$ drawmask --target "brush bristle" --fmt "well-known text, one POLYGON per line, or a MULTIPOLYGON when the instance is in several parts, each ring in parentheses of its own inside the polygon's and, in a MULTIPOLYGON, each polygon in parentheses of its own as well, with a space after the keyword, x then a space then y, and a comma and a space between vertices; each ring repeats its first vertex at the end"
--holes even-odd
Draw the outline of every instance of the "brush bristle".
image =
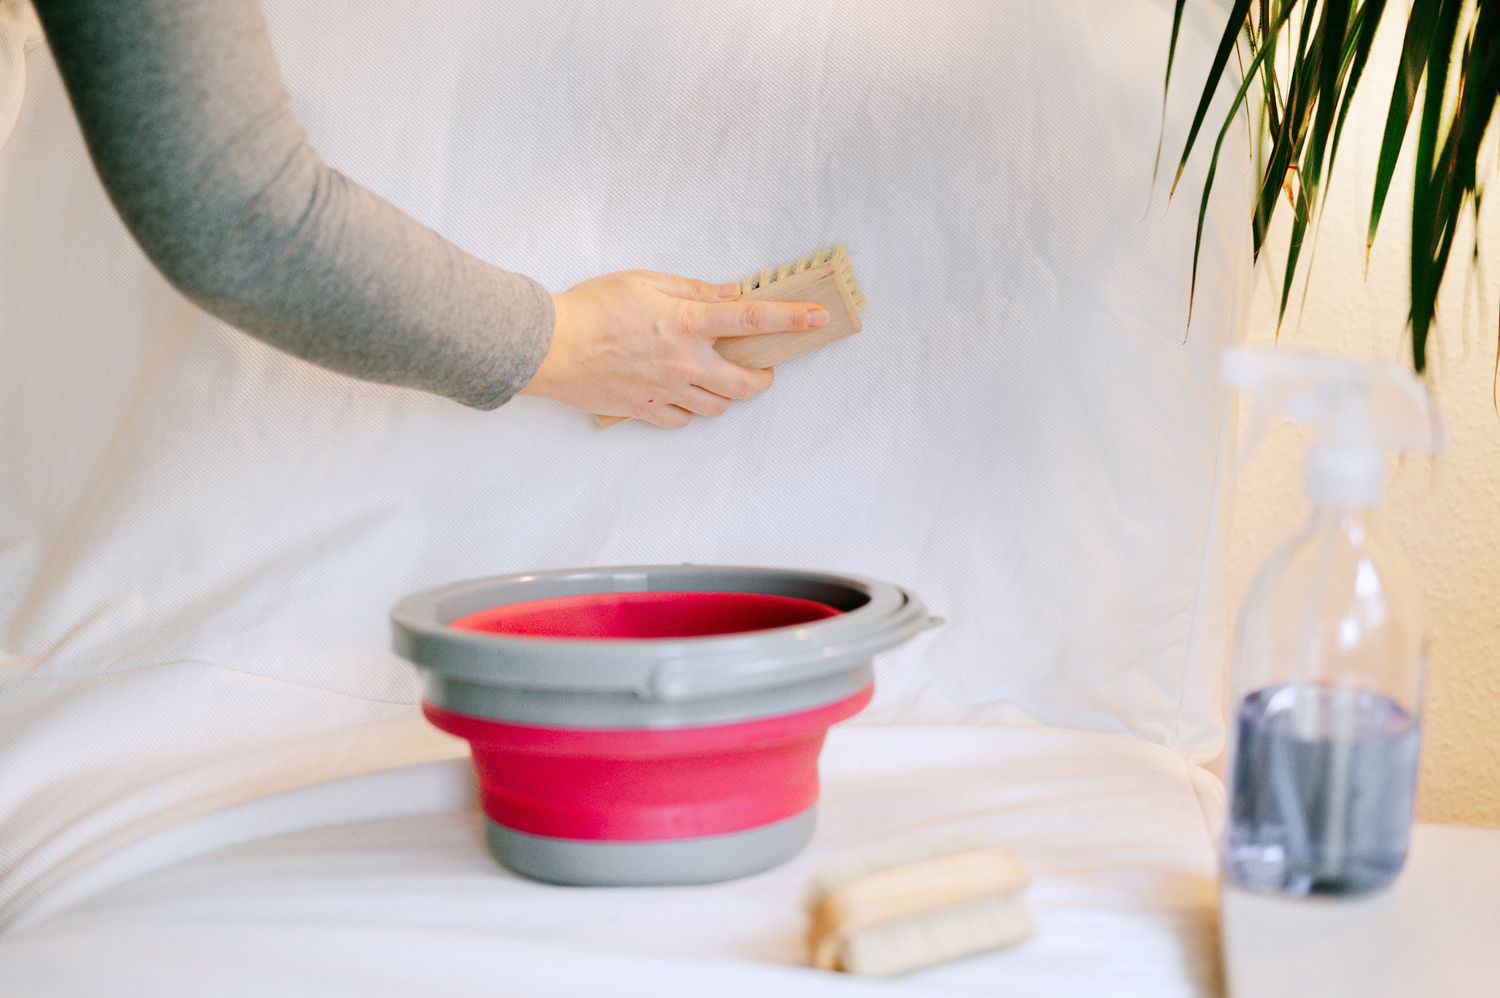
POLYGON ((813 267, 831 264, 843 274, 856 310, 861 310, 869 303, 860 290, 852 269, 845 244, 838 244, 795 260, 788 261, 777 267, 765 268, 742 279, 740 283, 741 292, 746 293, 802 272, 813 267))

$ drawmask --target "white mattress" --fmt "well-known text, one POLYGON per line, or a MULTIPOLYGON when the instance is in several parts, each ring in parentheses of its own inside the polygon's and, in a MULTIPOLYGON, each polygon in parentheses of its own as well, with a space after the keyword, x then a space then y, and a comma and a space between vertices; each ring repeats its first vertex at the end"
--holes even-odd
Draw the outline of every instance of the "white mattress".
MULTIPOLYGON (((1194 995, 1218 989, 1211 834, 1205 816, 1218 813, 1219 784, 1170 750, 1124 735, 1032 727, 844 727, 833 731, 825 756, 823 801, 818 832, 808 853, 779 870, 720 886, 648 890, 558 888, 526 882, 497 867, 483 849, 469 766, 458 744, 433 733, 408 709, 394 709, 390 717, 295 743, 304 776, 368 766, 375 770, 206 809, 199 793, 162 805, 192 766, 138 792, 136 819, 30 870, 33 889, 11 910, 12 932, 0 938, 0 993, 12 998, 105 995, 263 995, 830 994, 889 993, 882 987, 803 968, 801 897, 811 870, 830 859, 902 842, 982 833, 1016 849, 1036 877, 1029 894, 1040 933, 1019 948, 931 969, 903 979, 903 994, 1194 995)), ((257 764, 253 757, 203 762, 199 776, 257 764)), ((265 749, 267 769, 291 780, 283 747, 265 749)), ((130 802, 116 797, 101 807, 119 814, 130 802)))

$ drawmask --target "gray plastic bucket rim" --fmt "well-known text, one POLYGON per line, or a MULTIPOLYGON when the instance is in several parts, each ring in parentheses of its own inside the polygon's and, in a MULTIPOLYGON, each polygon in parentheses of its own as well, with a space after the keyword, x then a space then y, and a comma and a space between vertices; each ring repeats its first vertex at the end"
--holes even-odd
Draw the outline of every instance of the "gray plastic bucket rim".
POLYGON ((897 586, 859 576, 759 567, 685 565, 671 566, 631 566, 521 573, 470 580, 425 591, 403 598, 392 611, 395 651, 415 664, 450 679, 500 687, 593 692, 630 692, 644 699, 668 702, 700 700, 803 682, 847 670, 939 623, 914 595, 897 586), (461 631, 448 626, 451 621, 480 610, 509 603, 595 593, 654 591, 753 592, 813 599, 843 610, 840 614, 799 625, 708 637, 647 639, 539 638, 461 631))

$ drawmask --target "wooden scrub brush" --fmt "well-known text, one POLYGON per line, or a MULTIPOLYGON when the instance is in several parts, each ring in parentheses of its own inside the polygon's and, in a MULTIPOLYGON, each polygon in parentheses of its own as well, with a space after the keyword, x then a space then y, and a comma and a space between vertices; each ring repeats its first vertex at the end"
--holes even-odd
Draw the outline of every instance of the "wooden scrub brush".
MULTIPOLYGON (((839 245, 748 275, 740 281, 741 300, 808 301, 822 305, 830 315, 827 325, 814 329, 720 338, 715 344, 717 352, 736 365, 760 369, 771 367, 858 332, 862 327, 861 312, 867 301, 858 286, 844 244, 839 245)), ((595 415, 594 420, 601 428, 614 425, 631 417, 595 415)))
POLYGON ((990 844, 941 846, 858 861, 827 870, 815 878, 809 905, 811 961, 815 967, 870 976, 890 976, 1021 942, 1035 931, 1022 894, 1030 880, 1019 860, 1011 852, 990 844))

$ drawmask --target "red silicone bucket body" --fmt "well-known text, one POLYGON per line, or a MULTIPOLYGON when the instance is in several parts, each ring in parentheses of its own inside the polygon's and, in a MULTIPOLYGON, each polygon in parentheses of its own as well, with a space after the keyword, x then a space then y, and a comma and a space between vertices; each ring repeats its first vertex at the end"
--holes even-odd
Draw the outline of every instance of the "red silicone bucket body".
POLYGON ((817 762, 828 728, 867 706, 874 690, 867 688, 855 696, 797 713, 730 724, 660 730, 553 728, 497 722, 456 714, 426 703, 423 711, 435 726, 470 741, 486 815, 506 827, 537 835, 592 841, 656 841, 724 834, 759 827, 802 813, 816 803, 818 792, 817 762))

